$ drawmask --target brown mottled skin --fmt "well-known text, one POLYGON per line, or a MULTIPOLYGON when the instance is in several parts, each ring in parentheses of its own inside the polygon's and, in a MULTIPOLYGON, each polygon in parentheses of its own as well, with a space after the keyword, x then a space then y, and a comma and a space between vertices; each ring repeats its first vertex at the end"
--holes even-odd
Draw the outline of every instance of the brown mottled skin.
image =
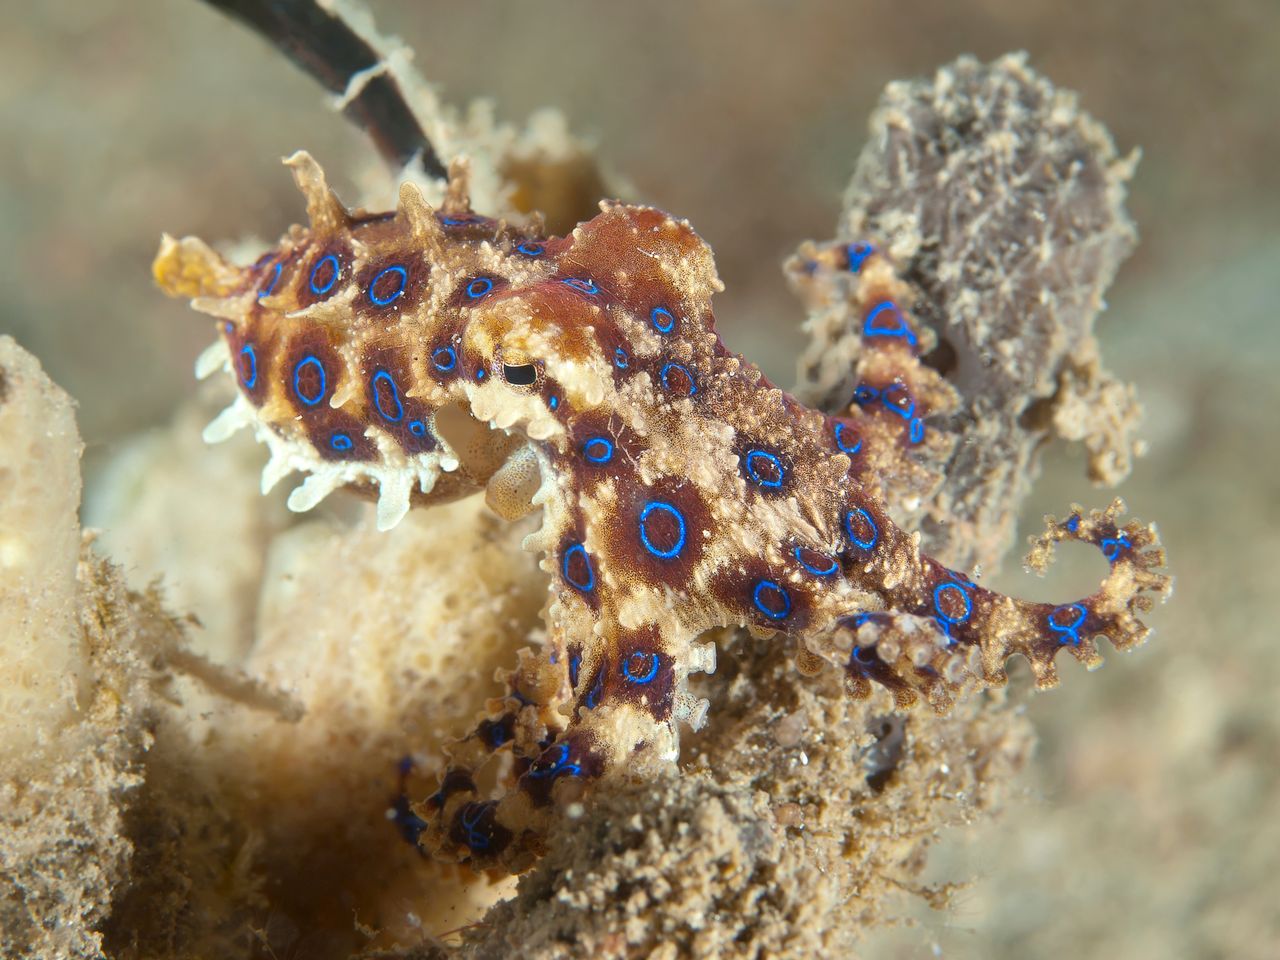
POLYGON ((1041 687, 1056 683, 1054 657, 1063 646, 1088 666, 1099 662, 1098 636, 1123 649, 1142 641, 1148 630, 1135 616, 1168 588, 1153 528, 1114 522, 1119 508, 1051 523, 1031 561, 1042 567, 1057 540, 1074 539, 1099 544, 1112 564, 1098 591, 1073 605, 1034 604, 997 595, 919 552, 918 537, 898 529, 883 507, 879 483, 932 438, 924 421, 953 403, 950 386, 916 359, 931 337, 909 325, 906 290, 882 255, 822 250, 812 269, 857 271, 856 302, 868 319, 856 372, 864 391, 845 419, 814 412, 770 383, 755 366, 725 348, 714 329, 710 298, 721 288, 710 251, 688 225, 654 209, 603 202, 600 214, 562 238, 544 238, 477 216, 469 210, 463 168, 455 168, 443 209, 431 211, 414 185, 405 183, 394 214, 350 215, 330 192, 315 161, 301 153, 288 161, 307 200, 310 220, 249 268, 230 266, 198 240, 165 240, 154 269, 162 288, 221 318, 222 338, 200 361, 201 374, 224 366, 237 378, 241 397, 207 431, 212 440, 251 424, 272 450, 264 487, 296 468, 310 475, 289 501, 302 511, 339 486, 379 498, 378 524, 392 527, 409 506, 485 490, 490 507, 510 520, 542 508, 542 528, 526 540, 552 579, 545 645, 512 671, 505 706, 454 747, 440 791, 423 805, 423 845, 438 856, 521 869, 536 855, 551 814, 596 778, 675 760, 679 721, 700 725, 706 707, 686 690, 690 671, 714 669, 714 650, 695 641, 712 627, 735 626, 786 636, 847 673, 851 694, 865 698, 875 680, 904 707, 921 696, 940 712, 967 686, 1004 682, 1004 662, 1015 652, 1027 657, 1041 687), (480 800, 472 774, 491 752, 512 744, 517 783, 497 802, 480 800))

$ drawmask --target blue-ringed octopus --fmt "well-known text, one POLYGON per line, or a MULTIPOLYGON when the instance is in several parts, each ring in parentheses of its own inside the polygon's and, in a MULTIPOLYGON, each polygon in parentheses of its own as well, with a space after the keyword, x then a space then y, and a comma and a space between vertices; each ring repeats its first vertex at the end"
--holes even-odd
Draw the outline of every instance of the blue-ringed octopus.
POLYGON ((721 343, 710 302, 721 287, 710 250, 688 224, 650 207, 603 201, 599 214, 561 238, 489 219, 470 209, 465 164, 454 162, 444 203, 434 210, 414 182, 404 182, 393 212, 347 211, 309 154, 288 159, 310 217, 249 266, 232 265, 199 240, 165 238, 153 269, 159 286, 218 319, 219 337, 196 364, 201 377, 226 369, 237 383, 237 398, 205 431, 212 442, 250 425, 269 449, 264 491, 295 470, 307 475, 287 504, 303 512, 340 487, 376 500, 378 527, 393 528, 409 509, 481 491, 494 512, 511 521, 540 510, 542 526, 524 540, 550 578, 545 643, 519 656, 500 706, 451 747, 437 793, 413 807, 414 833, 423 849, 440 858, 518 870, 539 853, 557 810, 588 799, 592 783, 620 773, 643 775, 678 758, 681 725, 702 725, 708 705, 689 692, 690 673, 715 670, 715 645, 699 639, 716 628, 738 627, 783 640, 844 672, 854 698, 886 687, 901 709, 920 699, 941 713, 966 689, 1005 682, 1009 657, 1025 656, 1040 688, 1054 685, 1059 652, 1096 666, 1100 639, 1127 650, 1149 633, 1138 616, 1169 588, 1153 526, 1117 522, 1118 507, 1051 520, 1031 558, 1040 567, 1063 539, 1094 544, 1110 568, 1095 593, 1063 604, 1028 602, 994 592, 921 552, 919 537, 896 526, 882 501, 880 479, 928 439, 930 418, 948 405, 952 388, 920 359, 935 335, 912 321, 909 290, 885 255, 870 243, 821 247, 813 267, 855 273, 854 306, 862 321, 855 394, 841 417, 810 410, 721 343), (499 750, 513 753, 512 780, 497 799, 481 793, 476 772, 499 750))

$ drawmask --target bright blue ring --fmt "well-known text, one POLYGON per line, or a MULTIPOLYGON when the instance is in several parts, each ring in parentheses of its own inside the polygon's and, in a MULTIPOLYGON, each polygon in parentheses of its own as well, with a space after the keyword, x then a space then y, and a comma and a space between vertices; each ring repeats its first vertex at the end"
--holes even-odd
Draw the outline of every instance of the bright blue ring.
POLYGON ((314 265, 309 277, 309 286, 312 293, 319 296, 328 293, 336 283, 340 275, 341 267, 336 254, 327 254, 314 265), (332 274, 329 282, 322 287, 317 286, 316 277, 318 270, 327 262, 332 262, 332 274))
POLYGON ((440 219, 443 224, 449 226, 459 226, 466 225, 478 222, 477 218, 469 217, 457 217, 441 216, 440 219))
POLYGON ((1062 635, 1061 644, 1070 643, 1076 647, 1082 642, 1078 632, 1086 617, 1087 611, 1081 604, 1075 603, 1057 607, 1049 613, 1046 619, 1047 624, 1051 630, 1062 635), (1073 610, 1077 613, 1075 619, 1070 625, 1059 625, 1055 620, 1055 615, 1064 610, 1073 610))
POLYGON ((516 250, 522 254, 532 257, 540 256, 544 251, 543 245, 538 243, 525 243, 517 246, 516 250))
POLYGON ((560 744, 556 751, 556 757, 551 766, 539 768, 537 762, 529 769, 528 774, 531 778, 540 779, 554 778, 566 773, 572 776, 580 776, 581 768, 579 764, 569 762, 570 751, 568 744, 560 744))
POLYGON ((659 333, 666 334, 671 333, 675 326, 675 316, 667 309, 660 306, 656 306, 651 311, 650 317, 652 325, 659 333), (665 318, 665 324, 660 322, 660 318, 665 318))
POLYGON ((592 463, 601 464, 609 462, 613 455, 614 448, 612 443, 607 437, 591 437, 583 444, 582 451, 584 458, 592 463), (592 453, 592 448, 603 447, 603 453, 592 453))
POLYGON ((887 300, 879 302, 866 317, 863 326, 863 335, 868 336, 882 336, 897 337, 905 339, 907 343, 914 346, 917 342, 916 336, 907 323, 896 304, 887 300), (894 327, 881 327, 876 325, 876 320, 878 316, 886 311, 891 312, 898 318, 898 325, 894 327))
POLYGON ((752 449, 746 453, 745 460, 746 471, 751 480, 760 486, 769 489, 781 489, 785 476, 785 470, 780 459, 770 452, 758 449, 752 449), (778 477, 775 481, 763 478, 758 474, 754 464, 755 458, 762 458, 770 462, 777 469, 778 477))
POLYGON ((790 615, 792 608, 791 600, 787 591, 776 582, 766 579, 758 582, 753 591, 753 603, 757 610, 772 620, 782 620, 790 615), (780 611, 776 611, 769 608, 763 603, 761 596, 762 592, 770 589, 776 591, 782 598, 785 607, 780 611))
POLYGON ((282 273, 282 262, 277 262, 274 267, 274 271, 268 284, 258 293, 257 298, 260 300, 270 296, 279 280, 282 273))
POLYGON ((313 407, 320 403, 327 391, 327 374, 321 361, 313 355, 308 355, 298 362, 295 366, 293 374, 293 388, 296 397, 308 407, 313 407), (303 395, 300 386, 300 378, 302 370, 310 364, 314 364, 319 371, 320 389, 316 396, 310 399, 303 395))
POLYGON ((852 648, 849 665, 852 666, 855 662, 862 665, 869 666, 876 662, 876 658, 872 657, 864 659, 862 655, 866 651, 861 645, 856 645, 852 648))
POLYGON ((492 291, 494 285, 491 279, 484 277, 472 279, 466 286, 465 291, 468 298, 474 300, 480 299, 492 291), (480 285, 478 290, 476 285, 480 285))
POLYGON ((467 836, 467 844, 470 849, 480 851, 487 850, 490 845, 490 838, 478 833, 475 828, 488 808, 493 805, 493 801, 473 802, 464 807, 460 813, 459 818, 467 836), (467 814, 472 814, 469 820, 467 814))
POLYGON ((390 422, 396 423, 403 419, 404 413, 404 408, 400 398, 398 389, 391 375, 386 370, 380 370, 371 378, 371 387, 373 394, 376 408, 381 416, 390 422), (389 385, 395 405, 396 415, 392 416, 383 409, 381 396, 378 390, 379 381, 384 381, 389 385))
POLYGON ((604 678, 604 671, 602 667, 597 673, 595 680, 591 688, 584 698, 583 703, 588 709, 594 709, 597 705, 602 694, 604 678))
POLYGON ((1099 545, 1102 551, 1104 556, 1109 562, 1114 563, 1118 558, 1122 550, 1133 546, 1125 534, 1122 531, 1117 538, 1104 538, 1099 545))
POLYGON ((560 281, 571 288, 588 295, 594 295, 600 292, 599 288, 594 282, 589 279, 573 278, 565 278, 560 281))
POLYGON ((847 246, 846 251, 848 262, 848 269, 854 273, 858 273, 866 260, 874 251, 874 246, 864 241, 860 241, 847 246))
POLYGON ((329 442, 332 449, 341 452, 346 452, 352 450, 354 445, 352 438, 348 434, 339 432, 332 435, 329 442))
POLYGON ((922 418, 916 417, 910 421, 908 437, 911 443, 916 444, 920 443, 923 439, 925 431, 925 427, 922 418))
POLYGON ((248 377, 244 376, 243 368, 241 371, 241 379, 244 387, 251 390, 255 388, 258 378, 258 372, 256 355, 256 351, 252 344, 247 343, 240 349, 240 355, 248 357, 251 373, 248 377))
POLYGON ((939 618, 950 624, 958 624, 966 622, 970 618, 972 611, 972 600, 961 584, 951 581, 936 586, 933 596, 935 610, 939 618), (965 606, 964 614, 959 617, 953 617, 945 613, 941 605, 941 597, 943 590, 953 589, 959 592, 963 599, 965 606))
POLYGON ((385 268, 375 275, 370 282, 367 289, 367 296, 374 305, 381 307, 386 306, 398 299, 404 293, 407 282, 407 269, 400 265, 393 265, 385 268), (400 278, 398 286, 393 293, 384 298, 377 297, 374 292, 379 280, 389 273, 397 273, 400 278))
POLYGON ((664 389, 670 390, 671 388, 668 382, 669 372, 673 369, 683 372, 689 380, 691 387, 689 393, 685 396, 692 397, 698 392, 697 382, 688 368, 680 364, 673 362, 669 362, 660 369, 660 380, 664 389))
POLYGON ((558 396, 553 395, 548 398, 548 404, 549 408, 553 411, 557 409, 559 405, 560 401, 558 396))
POLYGON ((591 592, 595 585, 594 572, 590 557, 582 544, 574 544, 565 551, 562 560, 562 575, 566 582, 582 592, 591 592), (577 554, 581 555, 587 570, 587 581, 584 585, 572 579, 569 574, 570 559, 577 554))
POLYGON ((445 346, 436 349, 432 354, 432 360, 434 365, 439 371, 446 372, 451 371, 456 365, 457 360, 456 353, 453 347, 449 346, 445 346), (448 363, 443 363, 439 358, 442 353, 447 357, 448 363))
POLYGON ((660 670, 660 657, 657 653, 642 651, 634 651, 623 660, 623 675, 629 681, 635 684, 642 685, 647 684, 654 680, 660 670), (642 675, 638 675, 633 671, 631 666, 632 660, 639 657, 649 657, 649 669, 642 675))
POLYGON ((914 415, 916 404, 915 400, 903 384, 895 382, 884 388, 881 397, 881 401, 886 408, 905 419, 910 420, 914 415), (911 405, 905 409, 890 400, 890 391, 896 391, 905 393, 911 405))
MULTIPOLYGON (((793 550, 793 554, 798 563, 807 571, 817 576, 829 576, 836 572, 838 568, 838 564, 835 558, 828 556, 824 554, 829 561, 829 566, 826 570, 819 569, 805 561, 802 557, 802 553, 806 548, 797 545, 793 550)), ((819 551, 810 551, 816 553, 819 551)))
POLYGON ((628 357, 626 351, 621 347, 616 347, 614 353, 614 364, 620 369, 626 369, 629 365, 628 357))
POLYGON ((858 405, 864 406, 874 401, 880 397, 880 390, 865 384, 860 384, 856 387, 853 399, 858 405))
POLYGON ((686 543, 687 533, 685 520, 681 512, 671 504, 663 501, 650 501, 643 507, 639 520, 639 531, 642 544, 649 553, 661 559, 673 559, 681 553, 686 543), (647 520, 654 511, 660 511, 669 513, 675 518, 679 531, 679 536, 675 545, 666 551, 660 550, 653 545, 649 539, 645 526, 647 520))
POLYGON ((411 434, 417 437, 425 436, 426 432, 426 427, 422 420, 414 420, 409 423, 408 427, 411 434))
POLYGON ((872 549, 878 541, 878 528, 870 514, 865 510, 856 506, 846 513, 844 520, 845 530, 853 545, 865 550, 872 549), (854 532, 852 522, 855 514, 863 519, 871 530, 870 536, 865 540, 860 540, 854 532))
POLYGON ((1081 626, 1087 614, 1086 608, 1077 603, 1057 607, 1048 614, 1047 621, 1051 629, 1060 632, 1073 632, 1081 626), (1068 611, 1073 609, 1076 613, 1076 618, 1071 624, 1060 624, 1056 622, 1055 617, 1060 611, 1068 611))
POLYGON ((1065 525, 1066 529, 1071 532, 1074 533, 1078 532, 1081 521, 1081 517, 1077 514, 1073 514, 1068 520, 1065 525))
POLYGON ((852 446, 847 445, 844 439, 844 434, 850 432, 846 424, 837 422, 834 428, 834 436, 837 449, 844 453, 851 455, 857 454, 860 450, 862 445, 862 440, 860 436, 852 446))

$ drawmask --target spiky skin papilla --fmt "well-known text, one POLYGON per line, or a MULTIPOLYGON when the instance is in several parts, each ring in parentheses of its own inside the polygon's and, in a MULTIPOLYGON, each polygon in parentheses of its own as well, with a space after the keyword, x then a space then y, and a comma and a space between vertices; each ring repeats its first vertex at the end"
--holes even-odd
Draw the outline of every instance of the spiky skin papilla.
POLYGON ((885 257, 868 245, 826 248, 814 266, 856 273, 854 296, 863 321, 855 398, 843 418, 809 410, 724 346, 714 328, 710 299, 721 287, 710 250, 688 224, 655 209, 611 203, 562 239, 511 228, 470 211, 463 167, 455 166, 445 204, 434 211, 408 182, 395 212, 350 214, 327 187, 318 164, 301 152, 287 161, 307 201, 309 219, 249 267, 233 267, 197 239, 165 240, 154 267, 159 285, 218 318, 221 336, 197 364, 201 376, 225 368, 238 383, 238 399, 206 432, 213 441, 250 424, 271 450, 264 488, 296 469, 308 476, 288 504, 305 511, 338 487, 378 499, 378 525, 393 527, 410 507, 483 490, 492 509, 511 520, 542 508, 542 528, 526 540, 551 578, 547 643, 513 669, 503 705, 454 746, 439 791, 419 807, 422 844, 438 856, 518 869, 531 862, 555 810, 599 777, 674 761, 680 723, 700 724, 706 708, 686 691, 689 672, 714 669, 714 649, 696 642, 709 629, 731 625, 789 638, 846 673, 850 694, 863 698, 879 683, 904 707, 921 698, 943 712, 966 687, 1004 682, 1008 657, 1023 654, 1042 688, 1056 683, 1054 659, 1062 648, 1089 667, 1100 662, 1099 638, 1122 650, 1141 642, 1148 630, 1136 616, 1169 588, 1153 528, 1116 522, 1120 507, 1052 522, 1031 560, 1041 566, 1059 539, 1086 541, 1101 548, 1111 567, 1095 594, 1067 604, 1030 603, 992 592, 920 552, 919 538, 896 527, 880 499, 882 478, 900 475, 918 445, 935 442, 926 422, 955 404, 950 385, 917 359, 933 340, 909 318, 909 292, 885 257), (514 750, 516 783, 497 801, 480 797, 473 774, 494 750, 514 750))

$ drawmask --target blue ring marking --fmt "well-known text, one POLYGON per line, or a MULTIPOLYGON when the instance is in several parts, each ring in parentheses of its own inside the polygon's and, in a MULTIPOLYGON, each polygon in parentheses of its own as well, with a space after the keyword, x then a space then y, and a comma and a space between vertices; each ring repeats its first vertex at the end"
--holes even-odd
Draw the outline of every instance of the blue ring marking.
POLYGON ((404 294, 407 283, 407 269, 400 265, 393 265, 385 268, 377 273, 370 281, 367 290, 367 295, 370 301, 376 306, 382 307, 390 304, 404 294), (399 282, 395 290, 388 296, 384 298, 379 298, 374 291, 380 280, 389 273, 395 273, 400 277, 399 282))
POLYGON ((261 300, 271 295, 277 284, 282 274, 282 262, 276 262, 270 281, 267 284, 257 295, 257 299, 261 300))
POLYGON ((671 390, 668 380, 670 372, 674 369, 683 372, 688 379, 690 384, 690 389, 686 396, 691 397, 697 394, 698 389, 696 380, 689 369, 683 365, 673 362, 669 362, 660 369, 660 380, 664 389, 671 390))
POLYGON ((861 450, 862 444, 862 438, 858 436, 853 444, 849 445, 845 439, 845 435, 852 432, 850 428, 845 424, 841 422, 837 422, 834 427, 834 437, 836 446, 838 450, 851 456, 856 454, 861 450))
POLYGON ((426 433, 426 424, 421 420, 413 420, 408 425, 409 432, 416 437, 423 437, 426 433))
POLYGON ((527 242, 519 245, 515 248, 517 252, 530 257, 537 257, 542 255, 545 249, 543 244, 534 242, 527 242))
POLYGON ((640 515, 639 522, 640 539, 645 549, 652 555, 661 559, 672 559, 679 556, 686 544, 687 538, 687 531, 685 519, 680 511, 670 503, 655 500, 646 503, 640 515), (655 511, 668 513, 675 518, 678 527, 679 535, 676 544, 667 550, 661 550, 654 546, 650 540, 645 526, 648 519, 655 511))
POLYGON ((661 306, 655 306, 651 311, 650 317, 653 328, 662 334, 671 333, 675 326, 675 318, 671 311, 661 306))
POLYGON ((594 572, 590 557, 581 543, 571 545, 564 553, 562 560, 562 575, 565 581, 581 592, 588 593, 594 589, 595 583, 594 572), (581 555, 587 572, 586 584, 577 582, 569 574, 571 558, 576 555, 581 555))
POLYGON ((584 278, 563 278, 560 282, 565 285, 582 293, 589 295, 595 295, 600 293, 600 289, 592 280, 584 278))
POLYGON ((570 658, 568 669, 571 689, 576 689, 578 682, 580 667, 582 658, 580 653, 575 653, 570 658))
POLYGON ((250 373, 246 376, 243 362, 240 371, 242 384, 247 389, 252 390, 256 385, 258 378, 258 368, 255 347, 251 344, 245 343, 240 350, 240 356, 247 357, 250 373))
POLYGON ((477 369, 475 376, 476 381, 482 381, 486 375, 486 369, 482 366, 477 369))
POLYGON ((322 362, 315 355, 308 355, 296 363, 293 373, 293 388, 295 396, 308 407, 313 407, 320 403, 327 391, 327 375, 322 362), (311 364, 315 365, 319 372, 319 391, 314 397, 309 398, 303 394, 301 390, 300 379, 303 369, 311 364))
POLYGON ((313 267, 309 276, 309 286, 312 293, 318 296, 326 294, 333 288, 339 277, 341 270, 340 262, 335 254, 330 253, 319 260, 313 267), (322 287, 318 285, 316 279, 318 271, 325 263, 332 263, 332 274, 328 282, 322 287))
POLYGON ((866 384, 859 384, 855 389, 853 400, 860 406, 864 406, 880 398, 880 392, 878 389, 866 384))
POLYGON ((908 437, 909 441, 914 444, 918 444, 923 440, 925 432, 925 426, 921 418, 915 417, 910 421, 908 437))
POLYGON ((838 563, 835 558, 810 549, 809 552, 824 556, 829 562, 829 566, 825 569, 820 569, 804 560, 802 556, 802 552, 809 548, 797 546, 793 550, 793 554, 797 562, 807 571, 817 576, 829 576, 836 572, 838 568, 838 563))
POLYGON ((1105 558, 1111 563, 1115 563, 1124 549, 1132 548, 1132 544, 1124 533, 1120 532, 1117 538, 1104 538, 1099 545, 1105 558))
POLYGON ((371 386, 377 411, 386 420, 393 423, 399 422, 404 416, 404 409, 397 386, 389 373, 384 370, 379 370, 371 379, 371 386), (389 386, 395 406, 395 416, 391 415, 383 408, 382 397, 378 389, 378 384, 383 381, 389 386))
POLYGON ((594 709, 598 704, 603 690, 604 674, 604 669, 602 665, 598 670, 595 679, 591 688, 587 693, 583 700, 583 705, 590 709, 594 709))
POLYGON ((629 359, 625 350, 621 347, 616 347, 614 353, 614 364, 620 369, 627 369, 629 365, 629 359))
POLYGON ((907 420, 913 419, 916 407, 916 402, 909 392, 904 384, 895 382, 884 388, 881 394, 881 402, 889 410, 907 420), (909 402, 909 407, 904 408, 891 400, 890 391, 896 390, 905 394, 909 402))
POLYGON ((465 293, 469 299, 476 300, 480 299, 485 296, 493 290, 494 284, 492 279, 485 277, 478 277, 469 281, 465 289, 465 293))
POLYGON ((1078 514, 1073 514, 1066 522, 1065 527, 1069 532, 1074 533, 1078 532, 1082 517, 1078 514))
POLYGON ((548 407, 553 411, 558 408, 560 401, 558 396, 553 395, 548 398, 548 407))
POLYGON ((864 241, 860 241, 847 245, 846 250, 849 271, 858 274, 866 259, 876 250, 873 245, 864 241))
POLYGON ((354 445, 352 438, 348 434, 341 432, 336 432, 330 436, 329 444, 334 451, 345 452, 352 450, 354 445))
POLYGON ((556 749, 555 757, 549 766, 544 766, 544 761, 538 760, 528 769, 528 776, 535 779, 553 779, 566 773, 572 776, 581 776, 581 768, 579 764, 569 762, 570 751, 568 743, 561 743, 556 749))
POLYGON ((870 514, 862 508, 854 507, 844 515, 844 528, 852 544, 860 549, 867 550, 874 548, 878 541, 878 528, 870 514), (858 537, 853 528, 853 523, 855 516, 865 522, 870 529, 870 535, 863 540, 858 537))
POLYGON ((775 581, 763 579, 756 584, 753 590, 752 597, 755 608, 769 619, 780 620, 787 618, 790 614, 792 609, 792 603, 787 591, 775 581), (774 610, 765 605, 762 599, 762 594, 767 590, 773 590, 780 596, 783 602, 783 610, 774 610))
POLYGON ((608 438, 601 436, 595 436, 585 441, 581 449, 585 459, 591 463, 600 464, 608 463, 612 458, 614 450, 614 445, 608 438))
POLYGON ((452 371, 456 365, 457 359, 456 352, 452 346, 444 346, 436 349, 432 354, 432 361, 437 370, 444 372, 452 371))
POLYGON ((1082 642, 1078 632, 1087 615, 1087 609, 1080 604, 1074 603, 1057 607, 1048 614, 1046 622, 1051 630, 1063 635, 1062 643, 1065 644, 1069 642, 1073 645, 1077 646, 1082 642), (1061 611, 1075 611, 1076 615, 1074 621, 1068 624, 1059 624, 1055 618, 1061 611))
POLYGON ((477 832, 476 828, 480 820, 490 807, 494 805, 494 801, 468 803, 459 813, 459 820, 467 836, 467 844, 470 849, 480 851, 487 850, 490 845, 491 838, 477 832))
POLYGON ((937 586, 933 594, 933 600, 937 617, 949 624, 958 624, 966 622, 972 614, 972 601, 969 595, 962 585, 954 581, 948 581, 937 586), (965 609, 963 614, 957 618, 946 613, 943 609, 941 601, 943 592, 948 589, 957 591, 963 599, 965 609))
POLYGON ((634 684, 641 685, 647 684, 654 680, 660 670, 661 658, 657 653, 645 651, 634 651, 624 658, 622 664, 622 672, 625 679, 634 684), (648 658, 648 665, 646 670, 632 670, 632 662, 639 658, 648 658))
POLYGON ((892 301, 885 300, 877 304, 863 321, 863 336, 884 336, 902 338, 912 346, 917 345, 917 338, 898 308, 892 301), (897 317, 897 323, 894 327, 877 325, 877 318, 886 311, 897 317))
POLYGON ((745 469, 750 479, 759 486, 769 489, 780 489, 786 476, 785 469, 780 459, 772 453, 759 449, 751 449, 745 455, 745 469), (755 458, 761 458, 772 464, 779 474, 776 480, 770 480, 760 476, 755 466, 755 458))
POLYGON ((445 216, 440 216, 440 222, 447 226, 464 226, 479 222, 479 218, 472 216, 455 217, 445 216))
POLYGON ((849 662, 851 668, 855 662, 860 665, 869 666, 874 664, 878 658, 874 656, 864 660, 863 655, 868 650, 859 645, 853 645, 849 662))

